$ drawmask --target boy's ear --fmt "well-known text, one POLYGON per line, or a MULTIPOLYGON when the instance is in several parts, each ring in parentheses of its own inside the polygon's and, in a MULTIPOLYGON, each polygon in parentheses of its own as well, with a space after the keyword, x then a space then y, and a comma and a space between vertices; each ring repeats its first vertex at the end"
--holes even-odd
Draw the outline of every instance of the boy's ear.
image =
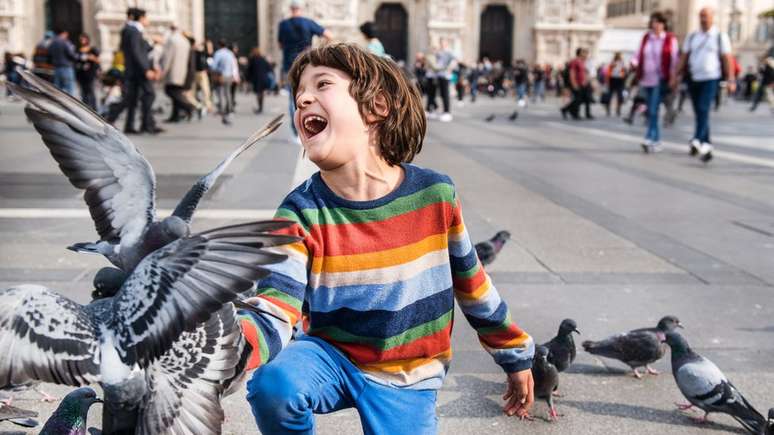
POLYGON ((389 106, 386 98, 383 93, 378 93, 374 99, 372 107, 373 109, 372 113, 369 113, 366 120, 369 124, 382 119, 386 118, 389 112, 389 106))

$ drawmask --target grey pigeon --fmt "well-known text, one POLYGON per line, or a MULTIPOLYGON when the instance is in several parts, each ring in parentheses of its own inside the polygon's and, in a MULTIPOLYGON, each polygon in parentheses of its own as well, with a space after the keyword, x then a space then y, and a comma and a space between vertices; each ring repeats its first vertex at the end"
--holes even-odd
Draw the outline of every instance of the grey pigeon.
POLYGON ((29 72, 19 72, 30 86, 9 85, 13 92, 31 104, 24 109, 62 171, 76 188, 82 189, 100 240, 93 243, 76 243, 68 248, 78 252, 101 254, 117 267, 129 273, 149 253, 190 233, 189 225, 200 199, 213 185, 229 164, 244 151, 280 127, 282 115, 275 118, 231 153, 212 171, 198 180, 181 200, 170 217, 159 220, 156 216, 156 179, 151 166, 129 139, 79 101, 29 72))
POLYGON ((774 408, 770 408, 768 412, 768 418, 764 435, 774 435, 774 408))
POLYGON ((766 420, 744 397, 739 391, 726 377, 715 364, 708 359, 692 351, 686 340, 675 331, 671 331, 666 334, 666 341, 671 349, 671 357, 672 371, 677 385, 681 392, 689 401, 691 405, 679 405, 681 411, 695 406, 703 410, 706 414, 697 421, 706 422, 708 414, 712 412, 724 413, 730 415, 752 434, 760 435, 766 424, 766 420))
POLYGON ((581 344, 585 350, 592 354, 618 360, 630 366, 636 378, 642 378, 637 369, 644 366, 649 374, 657 375, 658 371, 652 369, 649 365, 663 357, 666 352, 665 334, 678 327, 683 328, 676 316, 665 316, 660 320, 655 328, 642 328, 612 336, 600 341, 585 341, 581 344))
POLYGON ((66 395, 52 415, 46 422, 39 435, 86 435, 88 411, 93 404, 103 402, 97 396, 95 391, 91 388, 87 387, 82 387, 71 392, 66 395))
POLYGON ((511 121, 513 121, 517 119, 519 115, 519 113, 518 111, 514 111, 511 115, 509 115, 508 119, 511 121))
POLYGON ((285 256, 268 252, 265 248, 297 241, 295 237, 269 234, 292 225, 291 221, 263 221, 217 228, 177 240, 155 251, 141 261, 114 296, 100 299, 83 306, 41 286, 23 285, 0 291, 0 348, 9 350, 0 354, 0 387, 33 380, 78 386, 99 381, 105 392, 103 426, 117 432, 137 424, 133 419, 140 412, 142 426, 149 426, 148 433, 164 433, 158 428, 172 424, 198 434, 216 433, 223 416, 218 404, 210 400, 226 387, 218 383, 231 379, 241 354, 236 342, 239 329, 233 327, 234 307, 228 303, 269 273, 260 266, 284 261, 285 256), (180 404, 185 402, 196 411, 183 410, 180 404))
POLYGON ((36 427, 39 423, 33 418, 38 416, 37 412, 20 408, 13 406, 0 403, 0 422, 7 421, 23 427, 36 427))
POLYGON ((502 249, 506 242, 510 239, 511 235, 508 231, 499 231, 489 240, 477 243, 474 247, 478 257, 481 262, 484 266, 491 264, 502 249))
POLYGON ((93 285, 94 289, 91 294, 93 300, 114 296, 120 289, 130 274, 120 269, 112 267, 102 267, 97 273, 93 279, 93 285))
POLYGON ((485 119, 486 122, 490 122, 494 120, 496 116, 495 114, 489 114, 485 119))
POLYGON ((543 344, 550 352, 548 358, 549 362, 555 365, 559 372, 565 371, 574 361, 577 353, 572 333, 579 333, 576 322, 572 319, 564 319, 561 323, 556 336, 549 341, 543 344))
POLYGON ((557 420, 559 416, 553 401, 554 393, 558 388, 559 380, 559 372, 556 366, 549 361, 550 350, 544 346, 537 346, 535 352, 532 368, 532 372, 534 383, 534 392, 535 398, 545 400, 549 408, 549 419, 553 420, 557 420))

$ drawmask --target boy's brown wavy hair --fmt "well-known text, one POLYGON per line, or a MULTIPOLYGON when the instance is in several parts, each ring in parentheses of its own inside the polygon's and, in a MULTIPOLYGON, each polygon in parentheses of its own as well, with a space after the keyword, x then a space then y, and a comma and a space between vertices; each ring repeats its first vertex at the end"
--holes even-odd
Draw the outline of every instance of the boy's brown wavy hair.
POLYGON ((332 43, 309 49, 301 53, 295 60, 288 73, 292 95, 295 96, 303 70, 309 65, 333 68, 348 74, 351 78, 349 92, 358 105, 360 115, 364 120, 367 114, 372 114, 378 118, 370 126, 376 129, 382 156, 391 166, 410 161, 421 151, 426 130, 426 121, 419 89, 408 80, 405 74, 393 60, 374 55, 352 43, 332 43), (376 96, 382 94, 387 104, 387 115, 382 117, 377 114, 375 103, 376 96))

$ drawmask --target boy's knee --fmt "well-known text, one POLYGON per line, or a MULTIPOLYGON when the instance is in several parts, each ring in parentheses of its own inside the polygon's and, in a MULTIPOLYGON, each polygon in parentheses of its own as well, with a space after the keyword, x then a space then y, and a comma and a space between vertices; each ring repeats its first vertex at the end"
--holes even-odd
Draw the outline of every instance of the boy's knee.
POLYGON ((270 418, 284 420, 298 418, 312 411, 308 396, 298 381, 299 375, 294 376, 285 368, 278 365, 269 364, 256 370, 252 378, 247 385, 247 398, 250 403, 257 418, 270 416, 270 418))

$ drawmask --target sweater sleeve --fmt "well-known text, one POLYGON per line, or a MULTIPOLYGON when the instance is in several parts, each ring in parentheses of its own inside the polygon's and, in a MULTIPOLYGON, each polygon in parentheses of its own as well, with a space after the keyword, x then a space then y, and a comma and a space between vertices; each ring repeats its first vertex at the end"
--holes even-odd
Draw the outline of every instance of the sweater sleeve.
POLYGON ((513 320, 506 304, 501 298, 479 260, 464 224, 459 199, 455 197, 451 225, 448 231, 450 259, 455 297, 468 322, 476 330, 482 347, 492 355, 496 363, 509 373, 531 368, 534 351, 534 345, 532 337, 519 327, 513 320))
POLYGON ((258 301, 256 305, 259 310, 270 313, 265 315, 240 310, 239 317, 245 338, 252 348, 246 370, 256 369, 274 358, 290 341, 294 327, 301 316, 301 309, 304 298, 308 280, 309 253, 308 249, 309 235, 304 227, 300 214, 281 206, 274 218, 293 220, 296 224, 278 233, 301 237, 302 240, 293 244, 272 248, 272 252, 280 253, 289 256, 286 260, 280 263, 267 266, 271 274, 256 283, 258 301))

